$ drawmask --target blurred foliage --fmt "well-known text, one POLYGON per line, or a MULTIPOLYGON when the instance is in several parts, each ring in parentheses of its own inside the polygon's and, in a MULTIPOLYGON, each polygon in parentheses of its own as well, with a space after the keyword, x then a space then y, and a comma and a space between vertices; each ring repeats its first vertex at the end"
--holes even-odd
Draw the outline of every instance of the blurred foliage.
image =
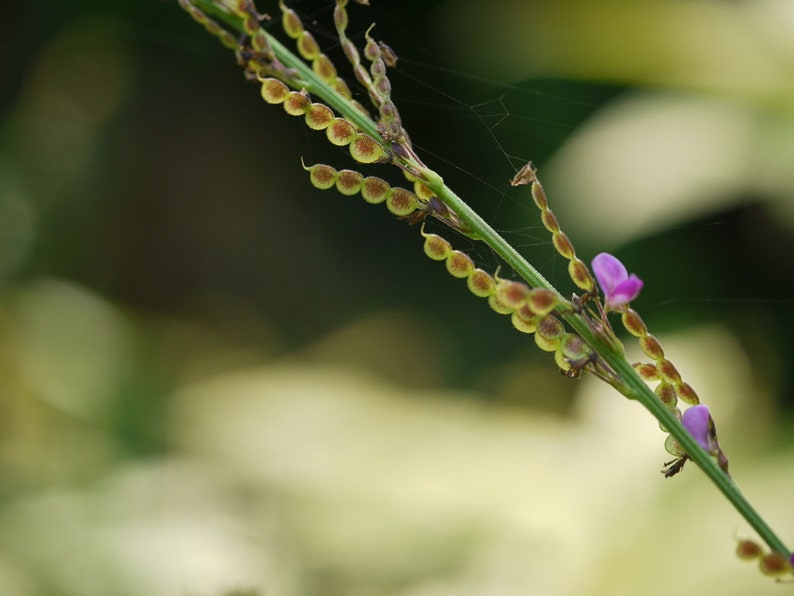
MULTIPOLYGON (((767 585, 729 553, 735 517, 693 470, 673 483, 655 483, 663 455, 660 436, 647 417, 589 382, 574 383, 558 376, 548 358, 422 255, 418 232, 371 206, 311 189, 298 159, 349 165, 324 139, 264 103, 236 69, 233 58, 171 2, 49 2, 11 4, 0 55, 0 593, 20 595, 167 594, 633 594, 657 587, 689 594, 718 584, 723 594, 760 593, 767 585), (660 557, 677 549, 680 531, 707 560, 671 572, 660 557), (625 564, 640 547, 649 558, 625 564)), ((647 281, 639 309, 682 371, 711 405, 738 478, 774 523, 793 524, 777 491, 791 464, 792 271, 790 78, 786 36, 767 37, 779 60, 745 85, 711 85, 706 62, 676 80, 675 65, 690 65, 685 54, 669 64, 672 10, 649 42, 616 38, 610 22, 652 27, 628 3, 608 2, 592 20, 559 18, 554 2, 500 3, 498 11, 475 12, 493 3, 384 1, 351 10, 359 40, 370 21, 402 58, 391 82, 414 143, 450 184, 527 253, 552 281, 566 289, 564 269, 527 198, 509 191, 509 177, 529 158, 539 163, 551 201, 582 255, 614 251, 647 281), (588 23, 603 34, 587 37, 592 63, 587 72, 569 39, 588 23), (509 51, 534 63, 511 68, 498 41, 522 43, 509 51), (637 52, 599 50, 598 41, 630 44, 637 52), (482 24, 499 16, 518 28, 482 24), (525 34, 547 25, 556 35, 525 34), (481 62, 501 66, 479 76, 481 62)), ((330 2, 291 3, 334 55, 330 2)), ((753 49, 754 62, 720 59, 720 81, 743 80, 765 56, 753 49)), ((753 14, 748 3, 690 2, 696 8, 740 7, 755 28, 781 3, 767 1, 753 14)), ((693 29, 708 47, 725 48, 723 17, 693 29)), ((484 249, 453 238, 489 269, 497 264, 484 249)), ((565 14, 588 15, 568 0, 565 14)), ((782 11, 776 28, 794 20, 782 11)))

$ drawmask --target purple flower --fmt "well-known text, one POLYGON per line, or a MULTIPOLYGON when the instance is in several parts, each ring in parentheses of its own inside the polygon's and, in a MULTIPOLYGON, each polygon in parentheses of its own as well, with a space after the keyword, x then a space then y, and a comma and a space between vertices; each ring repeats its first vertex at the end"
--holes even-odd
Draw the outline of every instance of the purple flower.
POLYGON ((616 310, 635 299, 643 286, 643 282, 634 274, 629 275, 624 265, 615 257, 607 253, 599 253, 592 261, 592 268, 601 289, 605 297, 607 310, 616 310))
POLYGON ((719 451, 719 445, 717 444, 715 428, 710 414, 708 406, 702 404, 690 407, 683 413, 682 424, 704 450, 713 455, 719 451))

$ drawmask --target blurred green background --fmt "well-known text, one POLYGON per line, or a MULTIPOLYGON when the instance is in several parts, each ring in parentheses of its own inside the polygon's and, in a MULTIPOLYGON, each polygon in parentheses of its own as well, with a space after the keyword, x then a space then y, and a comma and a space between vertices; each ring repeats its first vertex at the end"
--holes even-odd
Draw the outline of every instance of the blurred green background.
MULTIPOLYGON (((394 219, 383 208, 311 188, 299 159, 349 168, 349 157, 279 109, 265 105, 226 51, 171 1, 47 1, 9 6, 0 52, 0 595, 383 594, 405 596, 551 594, 771 593, 779 588, 732 555, 733 535, 752 535, 694 468, 669 482, 660 478, 663 436, 648 415, 590 379, 571 382, 557 373, 550 358, 422 254, 418 230, 394 219)), ((603 250, 615 253, 647 282, 637 307, 685 377, 711 406, 736 480, 790 545, 794 522, 785 491, 793 464, 794 338, 794 6, 783 0, 719 1, 508 1, 374 2, 371 8, 351 6, 351 37, 359 42, 370 22, 401 58, 391 80, 402 117, 421 155, 565 293, 574 291, 524 188, 512 190, 507 181, 529 158, 537 164, 554 210, 585 260, 603 250)), ((291 2, 331 56, 340 56, 332 36, 332 2, 291 2)), ((499 263, 486 249, 447 235, 490 271, 499 263)), ((401 176, 376 165, 370 172, 398 182, 401 176)), ((275 3, 258 2, 259 9, 277 15, 275 3)))

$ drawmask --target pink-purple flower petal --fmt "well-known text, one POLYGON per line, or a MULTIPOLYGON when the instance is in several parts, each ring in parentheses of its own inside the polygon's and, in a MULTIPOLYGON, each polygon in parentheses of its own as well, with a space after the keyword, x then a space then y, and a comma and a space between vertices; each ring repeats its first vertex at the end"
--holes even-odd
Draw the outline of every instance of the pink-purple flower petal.
POLYGON ((708 406, 701 404, 688 408, 683 414, 682 424, 703 449, 712 455, 718 451, 713 423, 708 406))
POLYGON ((629 275, 624 265, 615 257, 607 253, 600 253, 592 260, 592 269, 604 295, 607 309, 614 310, 630 302, 636 298, 643 286, 643 281, 634 274, 629 275))

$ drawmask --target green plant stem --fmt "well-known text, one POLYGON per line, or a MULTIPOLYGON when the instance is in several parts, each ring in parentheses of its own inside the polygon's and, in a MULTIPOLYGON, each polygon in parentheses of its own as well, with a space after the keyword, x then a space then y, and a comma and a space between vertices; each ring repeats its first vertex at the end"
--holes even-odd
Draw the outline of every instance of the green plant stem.
MULTIPOLYGON (((593 331, 585 318, 578 313, 560 312, 559 314, 600 356, 618 374, 625 385, 623 394, 641 403, 682 446, 691 460, 695 462, 771 549, 788 556, 790 551, 746 499, 733 481, 722 471, 714 460, 695 440, 672 413, 638 375, 622 353, 593 331)), ((410 164, 421 176, 424 182, 446 206, 453 210, 472 232, 495 252, 521 277, 532 286, 548 289, 563 297, 535 268, 443 182, 438 174, 420 164, 410 164)), ((317 76, 305 62, 268 33, 268 40, 275 55, 283 64, 297 71, 306 90, 324 101, 363 132, 380 141, 388 154, 391 150, 389 144, 382 140, 376 124, 334 89, 317 76)), ((242 30, 239 19, 220 10, 209 0, 194 0, 195 4, 207 13, 220 19, 238 31, 242 30)))

